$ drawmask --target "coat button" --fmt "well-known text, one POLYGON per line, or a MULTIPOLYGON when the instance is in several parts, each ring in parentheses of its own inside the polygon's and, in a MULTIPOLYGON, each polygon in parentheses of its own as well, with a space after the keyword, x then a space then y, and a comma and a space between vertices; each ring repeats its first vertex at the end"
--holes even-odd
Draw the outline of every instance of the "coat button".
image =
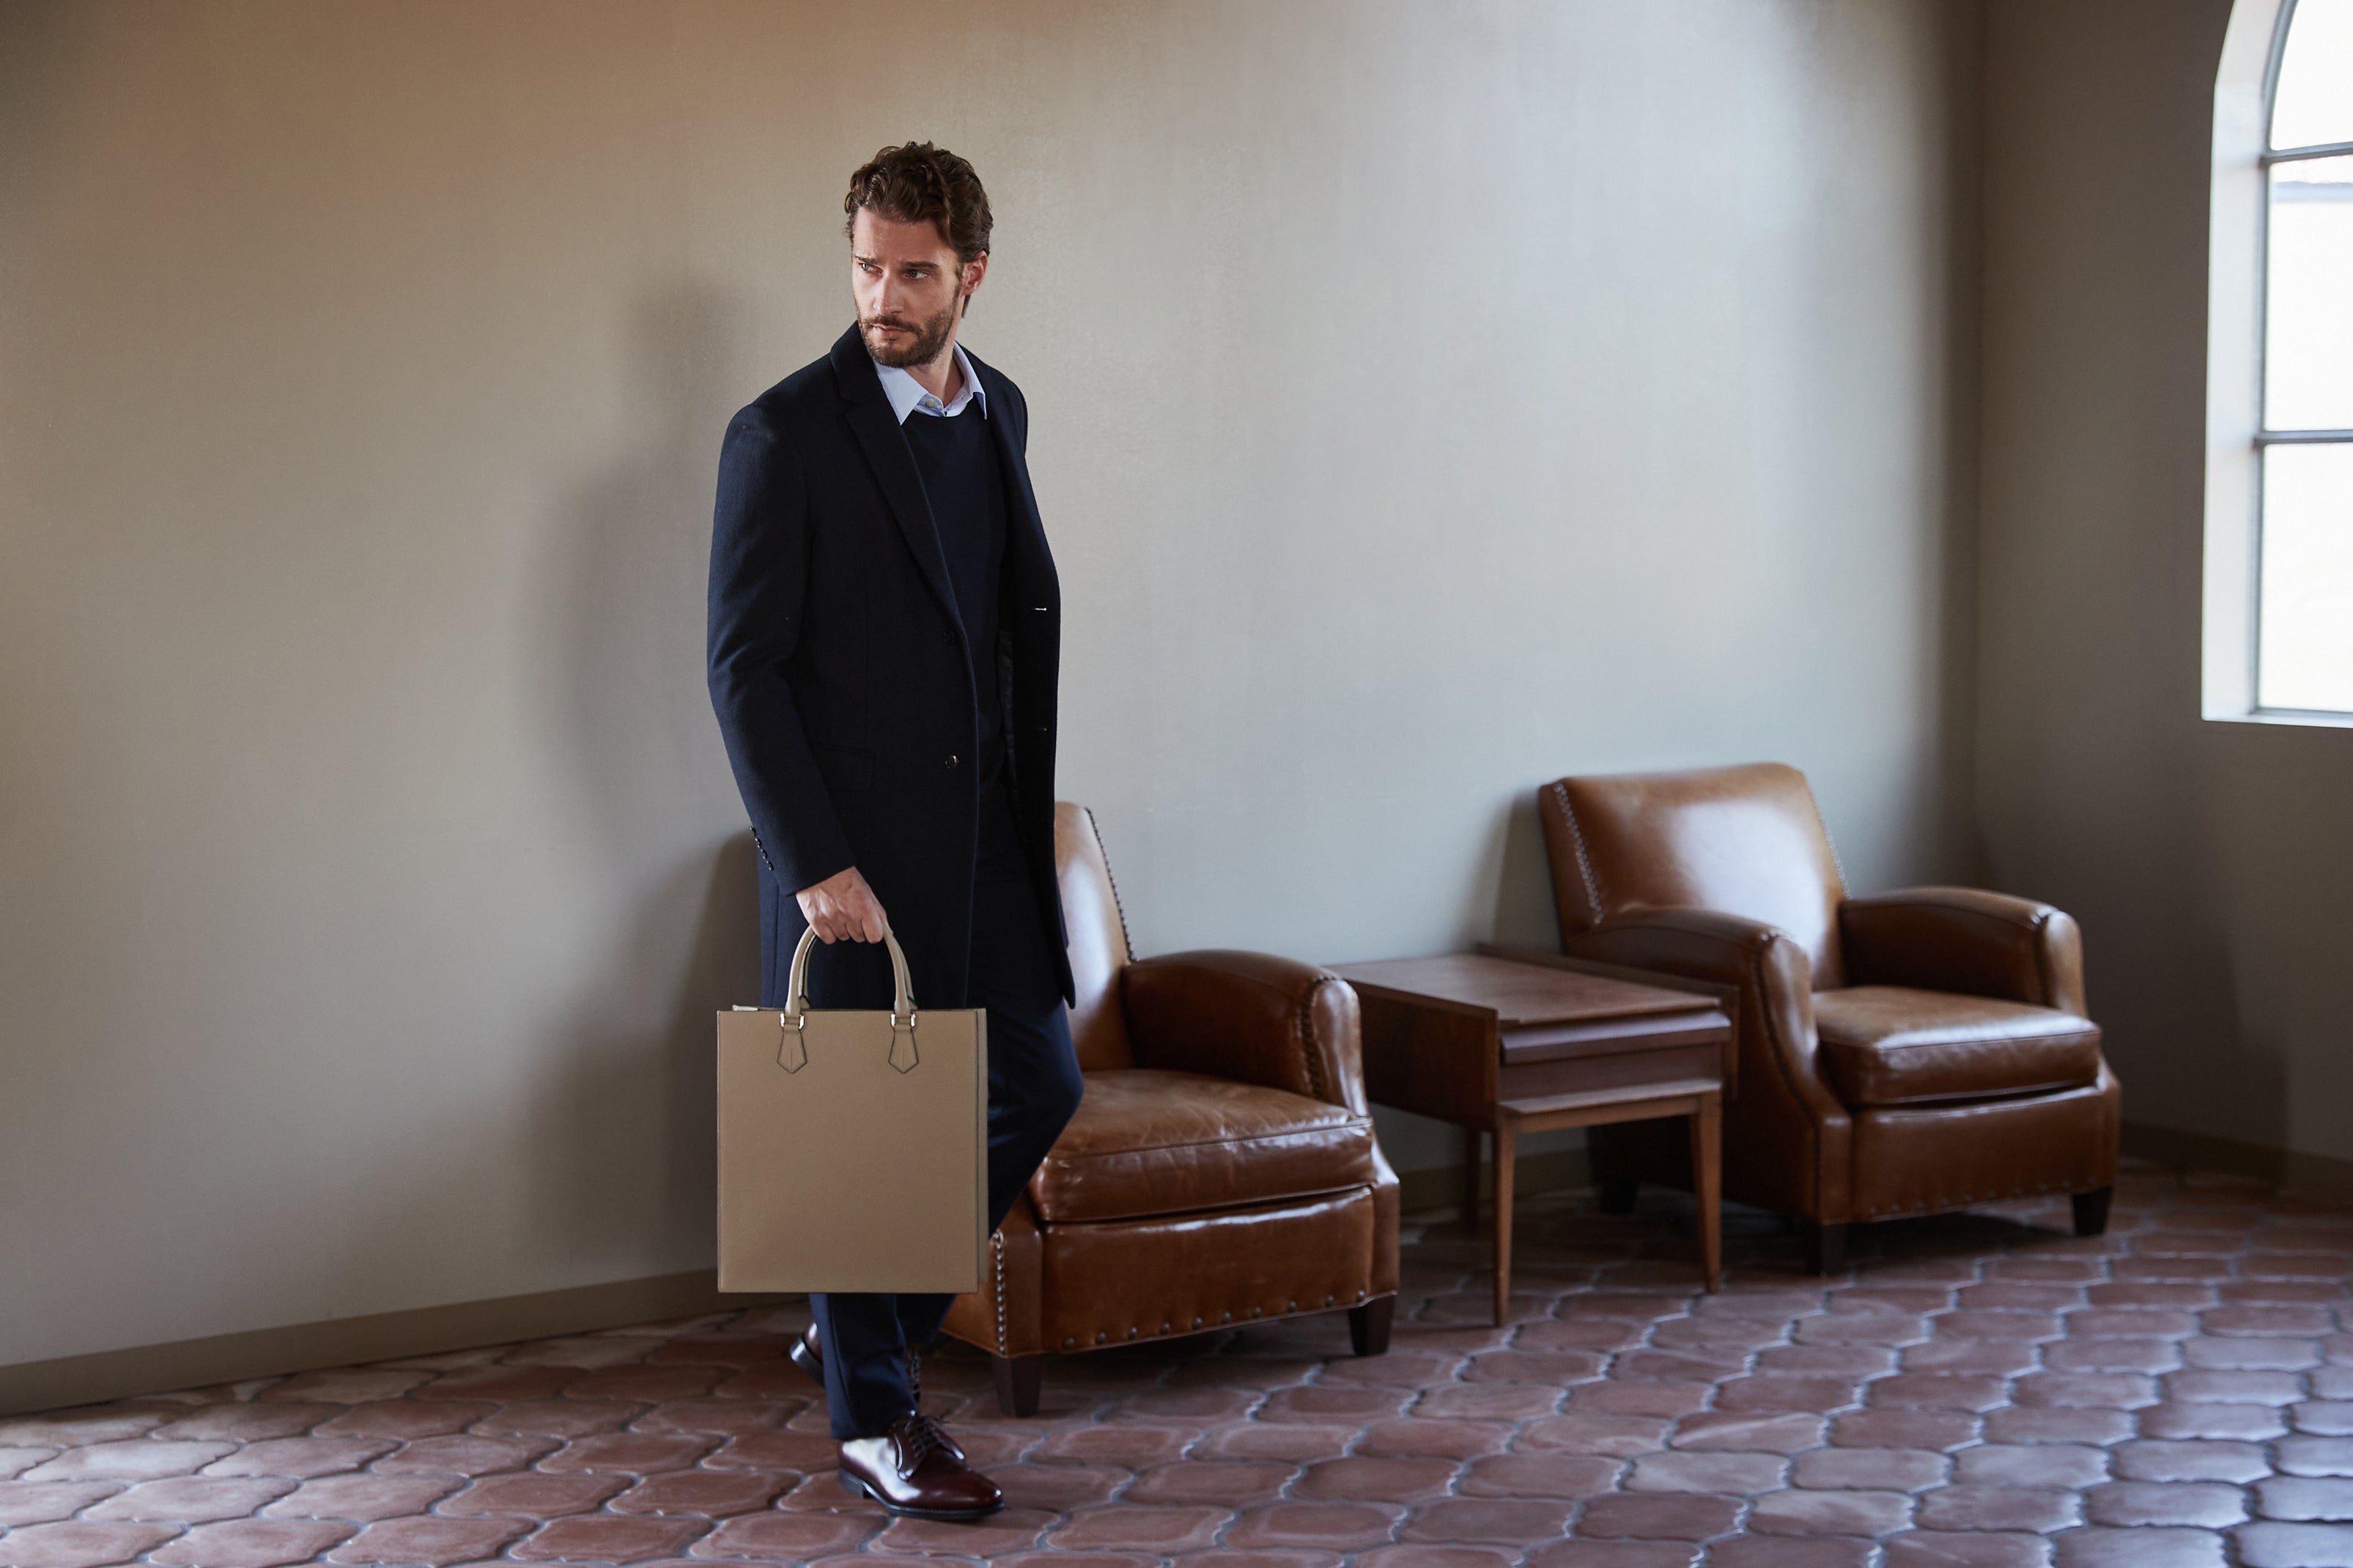
POLYGON ((960 758, 955 754, 951 754, 945 758, 944 766, 950 770, 955 770, 960 765, 960 758))

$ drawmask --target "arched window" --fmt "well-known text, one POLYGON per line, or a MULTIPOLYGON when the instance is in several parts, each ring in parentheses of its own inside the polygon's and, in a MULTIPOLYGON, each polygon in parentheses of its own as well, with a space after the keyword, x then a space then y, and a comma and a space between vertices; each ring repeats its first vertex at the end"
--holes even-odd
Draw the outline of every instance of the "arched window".
POLYGON ((2292 0, 2279 27, 2269 114, 2261 424, 2260 582, 2257 706, 2265 710, 2353 711, 2353 0, 2292 0))
POLYGON ((2210 333, 2210 398, 2207 715, 2345 721, 2353 718, 2353 0, 2240 0, 2217 89, 2212 330, 2210 333), (2262 33, 2259 124, 2251 126, 2254 55, 2262 33), (2224 296, 2250 284, 2252 314, 2224 296))

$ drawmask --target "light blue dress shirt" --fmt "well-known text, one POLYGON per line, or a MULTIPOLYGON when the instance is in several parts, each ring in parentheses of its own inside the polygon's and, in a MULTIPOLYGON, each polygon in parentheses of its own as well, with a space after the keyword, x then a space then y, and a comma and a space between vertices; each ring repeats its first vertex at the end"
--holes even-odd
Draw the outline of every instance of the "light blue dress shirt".
POLYGON ((934 416, 949 417, 959 416, 968 404, 978 403, 983 418, 987 417, 986 395, 971 363, 959 343, 952 349, 963 383, 954 401, 944 405, 906 369, 876 363, 876 370, 898 423, 903 425, 911 413, 921 412, 934 416))

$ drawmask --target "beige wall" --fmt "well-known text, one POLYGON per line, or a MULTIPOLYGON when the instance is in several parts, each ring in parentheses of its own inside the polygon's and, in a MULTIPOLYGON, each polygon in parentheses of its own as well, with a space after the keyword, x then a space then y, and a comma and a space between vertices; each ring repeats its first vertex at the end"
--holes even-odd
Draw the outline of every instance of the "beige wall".
MULTIPOLYGON (((751 878, 699 664, 708 493, 725 415, 827 345, 848 318, 838 198, 847 170, 885 140, 932 134, 976 159, 997 200, 1001 244, 969 336, 1029 390, 1037 482, 1067 585, 1064 793, 1098 807, 1143 951, 1218 942, 1339 961, 1549 932, 1528 789, 1558 772, 1784 757, 1810 771, 1861 888, 1963 868, 1968 571, 1953 437, 1970 419, 1961 180, 1974 34, 1936 3, 918 4, 877 20, 831 5, 379 4, 15 4, 0 16, 0 1363, 679 1272, 710 1259, 709 1011, 753 991, 751 878)), ((2127 963, 2091 900, 2104 996, 2120 1000, 2127 963)), ((1393 1119, 1400 1163, 1430 1164, 1451 1145, 1393 1119)))
POLYGON ((2085 922, 2093 1009, 2105 1023, 2131 1121, 2337 1160, 2353 1158, 2353 1053, 2348 1053, 2342 981, 2353 943, 2353 836, 2346 829, 2353 732, 2200 720, 2200 574, 2203 519, 2211 114, 2228 0, 2004 0, 1991 9, 1987 37, 1983 528, 1978 791, 1992 877, 2063 903, 2085 922))

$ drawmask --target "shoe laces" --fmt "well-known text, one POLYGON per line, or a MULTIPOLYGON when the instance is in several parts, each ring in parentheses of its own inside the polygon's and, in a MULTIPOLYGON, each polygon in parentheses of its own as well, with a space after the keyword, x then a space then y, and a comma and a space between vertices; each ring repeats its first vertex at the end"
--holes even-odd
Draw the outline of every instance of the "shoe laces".
POLYGON ((935 1420, 918 1409, 902 1418, 897 1434, 897 1439, 903 1473, 912 1475, 934 1453, 944 1455, 949 1452, 945 1435, 935 1420))
POLYGON ((951 1453, 944 1433, 935 1421, 922 1410, 921 1355, 912 1344, 905 1349, 905 1363, 912 1405, 901 1439, 902 1460, 910 1475, 933 1453, 951 1453))

